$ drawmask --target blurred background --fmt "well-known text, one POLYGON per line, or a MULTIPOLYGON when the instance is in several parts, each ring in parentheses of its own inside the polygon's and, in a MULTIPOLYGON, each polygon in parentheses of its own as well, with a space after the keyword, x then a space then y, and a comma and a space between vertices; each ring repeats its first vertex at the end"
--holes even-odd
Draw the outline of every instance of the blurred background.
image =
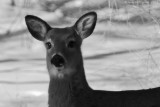
POLYGON ((131 90, 146 89, 160 86, 160 0, 0 0, 0 97, 0 107, 47 107, 47 95, 49 79, 48 73, 46 69, 45 56, 45 50, 43 44, 32 37, 27 30, 24 20, 25 15, 30 14, 40 17, 54 27, 61 27, 73 25, 78 18, 83 14, 90 11, 96 11, 98 15, 98 20, 93 35, 83 41, 82 49, 87 79, 90 85, 93 89, 117 91, 126 90, 131 90))

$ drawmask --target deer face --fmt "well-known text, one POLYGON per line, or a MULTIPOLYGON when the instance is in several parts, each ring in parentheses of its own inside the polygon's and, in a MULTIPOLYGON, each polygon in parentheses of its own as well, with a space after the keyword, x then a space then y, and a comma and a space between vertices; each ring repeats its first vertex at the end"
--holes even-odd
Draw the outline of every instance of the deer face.
POLYGON ((51 28, 46 22, 39 18, 38 17, 29 15, 25 17, 26 24, 30 33, 32 34, 32 36, 38 40, 43 41, 45 45, 47 54, 46 57, 47 55, 46 61, 47 59, 47 66, 49 73, 50 77, 57 78, 66 78, 72 76, 72 74, 76 73, 77 69, 83 64, 82 61, 81 48, 82 40, 92 34, 93 31, 96 24, 97 16, 95 12, 92 12, 88 13, 79 18, 75 25, 71 27, 61 28, 51 28))
POLYGON ((59 77, 63 77, 64 75, 68 76, 72 74, 76 69, 77 65, 81 59, 80 60, 81 56, 80 52, 80 47, 82 40, 76 33, 77 32, 72 29, 74 28, 63 28, 61 29, 57 28, 53 28, 55 29, 51 29, 46 36, 45 40, 44 41, 47 51, 47 67, 49 71, 50 75, 55 75, 59 77))

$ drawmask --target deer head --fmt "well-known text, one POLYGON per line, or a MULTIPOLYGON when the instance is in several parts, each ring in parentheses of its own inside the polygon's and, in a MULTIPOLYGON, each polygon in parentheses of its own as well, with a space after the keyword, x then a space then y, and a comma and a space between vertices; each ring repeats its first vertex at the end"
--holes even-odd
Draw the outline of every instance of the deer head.
POLYGON ((34 38, 43 42, 46 48, 47 55, 46 53, 47 59, 46 57, 47 64, 47 68, 49 72, 50 77, 53 78, 68 78, 70 77, 77 72, 78 72, 81 67, 83 67, 83 63, 81 51, 81 46, 83 39, 84 39, 91 35, 95 27, 97 18, 97 14, 94 12, 89 12, 78 19, 74 25, 70 27, 60 28, 53 28, 46 23, 46 22, 39 18, 35 16, 31 15, 27 15, 25 18, 26 24, 28 28, 29 31, 34 38))

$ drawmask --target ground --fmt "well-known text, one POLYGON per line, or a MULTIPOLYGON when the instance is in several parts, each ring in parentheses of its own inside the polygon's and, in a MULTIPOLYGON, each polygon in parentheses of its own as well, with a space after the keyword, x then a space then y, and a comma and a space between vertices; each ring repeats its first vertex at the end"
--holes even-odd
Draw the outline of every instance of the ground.
MULTIPOLYGON (((111 10, 104 8, 100 10, 95 10, 98 14, 98 22, 94 32, 89 38, 85 39, 82 46, 82 50, 84 59, 84 65, 88 82, 90 86, 94 89, 119 91, 120 90, 133 90, 151 88, 160 86, 160 51, 159 24, 158 20, 147 21, 153 19, 151 15, 147 16, 147 20, 140 20, 135 9, 129 8, 126 10, 135 12, 134 16, 133 18, 133 14, 127 14, 128 17, 131 17, 128 23, 125 23, 125 19, 126 17, 123 11, 123 8, 118 10, 119 15, 113 16, 112 20, 108 19, 104 17, 104 12, 110 12, 111 10)), ((32 38, 28 32, 25 25, 24 20, 24 16, 27 14, 32 14, 37 15, 47 21, 53 26, 60 26, 58 27, 67 26, 73 24, 76 19, 68 16, 70 15, 66 15, 65 21, 63 11, 67 11, 66 9, 68 5, 66 5, 60 9, 53 12, 47 12, 36 10, 26 9, 19 7, 12 7, 8 6, 9 0, 2 0, 0 4, 1 4, 0 19, 1 24, 0 41, 0 94, 2 97, 0 99, 0 107, 47 107, 47 95, 49 79, 48 73, 46 69, 45 55, 45 51, 44 47, 42 43, 32 38)), ((158 17, 157 12, 159 8, 157 5, 153 5, 155 9, 153 13, 158 17)), ((139 13, 141 17, 146 15, 139 13)), ((79 1, 79 5, 81 4, 79 1)))

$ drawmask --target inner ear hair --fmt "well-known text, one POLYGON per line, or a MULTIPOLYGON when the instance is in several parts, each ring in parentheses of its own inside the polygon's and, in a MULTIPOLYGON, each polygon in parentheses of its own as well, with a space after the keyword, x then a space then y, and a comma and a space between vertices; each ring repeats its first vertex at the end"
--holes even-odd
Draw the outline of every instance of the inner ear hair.
POLYGON ((83 30, 85 30, 85 24, 86 26, 88 19, 89 21, 89 18, 85 18, 87 19, 84 19, 82 26, 83 26, 82 29, 83 30))
POLYGON ((29 25, 33 31, 34 30, 35 32, 39 32, 37 33, 41 34, 41 36, 45 34, 47 31, 47 29, 43 26, 46 26, 42 23, 33 19, 32 20, 28 20, 28 23, 31 23, 29 25))
POLYGON ((82 25, 82 30, 86 30, 84 29, 91 27, 93 23, 94 19, 93 17, 88 17, 90 16, 87 17, 83 20, 81 21, 83 22, 82 25))

